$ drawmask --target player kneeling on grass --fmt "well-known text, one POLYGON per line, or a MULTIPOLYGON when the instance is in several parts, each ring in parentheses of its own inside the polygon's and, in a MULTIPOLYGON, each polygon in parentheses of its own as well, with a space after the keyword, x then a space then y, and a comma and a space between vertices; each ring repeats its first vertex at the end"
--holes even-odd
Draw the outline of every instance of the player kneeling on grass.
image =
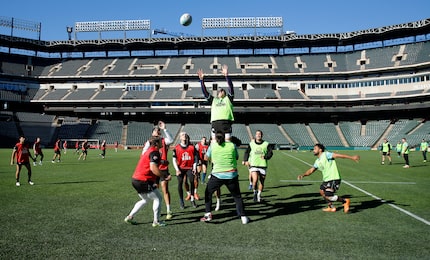
POLYGON ((132 184, 141 200, 137 202, 129 214, 124 220, 126 223, 135 224, 137 223, 133 220, 134 215, 147 203, 148 199, 153 200, 153 221, 152 226, 155 227, 167 225, 163 222, 159 222, 162 198, 162 196, 156 185, 157 176, 162 177, 166 180, 170 180, 171 176, 163 176, 159 168, 160 160, 161 157, 159 151, 162 146, 161 138, 157 137, 150 137, 149 142, 150 146, 147 151, 142 154, 132 177, 132 184))
POLYGON ((343 203, 345 213, 349 212, 350 199, 341 197, 338 197, 335 193, 339 188, 341 181, 341 177, 339 173, 335 159, 337 158, 350 159, 358 162, 360 158, 358 155, 351 156, 347 155, 329 152, 325 152, 325 147, 321 144, 315 144, 313 151, 314 155, 318 157, 312 167, 306 171, 303 175, 299 175, 296 179, 301 180, 306 176, 310 175, 318 169, 322 172, 323 178, 323 182, 320 187, 320 193, 323 198, 328 202, 328 207, 323 209, 323 211, 328 212, 336 212, 336 207, 332 206, 333 202, 338 201, 343 203))

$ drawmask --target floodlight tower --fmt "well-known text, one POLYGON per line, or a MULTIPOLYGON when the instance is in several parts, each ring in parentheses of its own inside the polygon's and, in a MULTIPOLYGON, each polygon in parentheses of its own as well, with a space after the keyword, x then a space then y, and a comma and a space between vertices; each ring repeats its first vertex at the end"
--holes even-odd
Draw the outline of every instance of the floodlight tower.
POLYGON ((66 30, 68 34, 68 39, 69 41, 72 40, 72 36, 71 35, 73 31, 73 27, 68 26, 67 25, 66 30))

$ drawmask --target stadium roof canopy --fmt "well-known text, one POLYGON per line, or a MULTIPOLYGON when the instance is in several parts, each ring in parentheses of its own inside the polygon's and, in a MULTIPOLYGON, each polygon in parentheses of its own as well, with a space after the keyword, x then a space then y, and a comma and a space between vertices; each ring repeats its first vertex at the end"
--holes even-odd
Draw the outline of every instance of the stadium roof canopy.
POLYGON ((351 32, 341 33, 313 34, 301 35, 293 33, 276 36, 213 36, 191 37, 141 38, 107 39, 83 40, 72 39, 72 40, 45 41, 4 35, 0 35, 0 46, 13 48, 51 53, 74 52, 92 52, 96 51, 103 52, 115 51, 162 50, 225 49, 265 49, 269 48, 273 49, 292 48, 339 46, 345 46, 375 42, 430 34, 430 18, 423 20, 401 24, 394 25, 351 32))

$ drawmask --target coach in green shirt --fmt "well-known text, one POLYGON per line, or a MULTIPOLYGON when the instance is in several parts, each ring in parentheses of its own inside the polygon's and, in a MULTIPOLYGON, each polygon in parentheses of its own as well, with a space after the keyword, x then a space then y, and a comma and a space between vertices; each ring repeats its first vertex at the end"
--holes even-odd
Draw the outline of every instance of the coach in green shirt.
POLYGON ((426 162, 427 161, 427 157, 426 156, 429 145, 425 140, 426 139, 422 139, 422 141, 420 145, 420 151, 422 152, 423 158, 423 162, 426 162))

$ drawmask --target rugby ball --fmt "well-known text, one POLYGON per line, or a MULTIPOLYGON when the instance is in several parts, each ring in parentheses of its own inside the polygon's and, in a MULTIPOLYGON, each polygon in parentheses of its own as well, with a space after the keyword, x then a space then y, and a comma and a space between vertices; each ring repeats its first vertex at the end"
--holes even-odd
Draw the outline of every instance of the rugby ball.
POLYGON ((184 13, 180 18, 180 24, 184 26, 189 26, 192 22, 192 16, 188 13, 184 13))

